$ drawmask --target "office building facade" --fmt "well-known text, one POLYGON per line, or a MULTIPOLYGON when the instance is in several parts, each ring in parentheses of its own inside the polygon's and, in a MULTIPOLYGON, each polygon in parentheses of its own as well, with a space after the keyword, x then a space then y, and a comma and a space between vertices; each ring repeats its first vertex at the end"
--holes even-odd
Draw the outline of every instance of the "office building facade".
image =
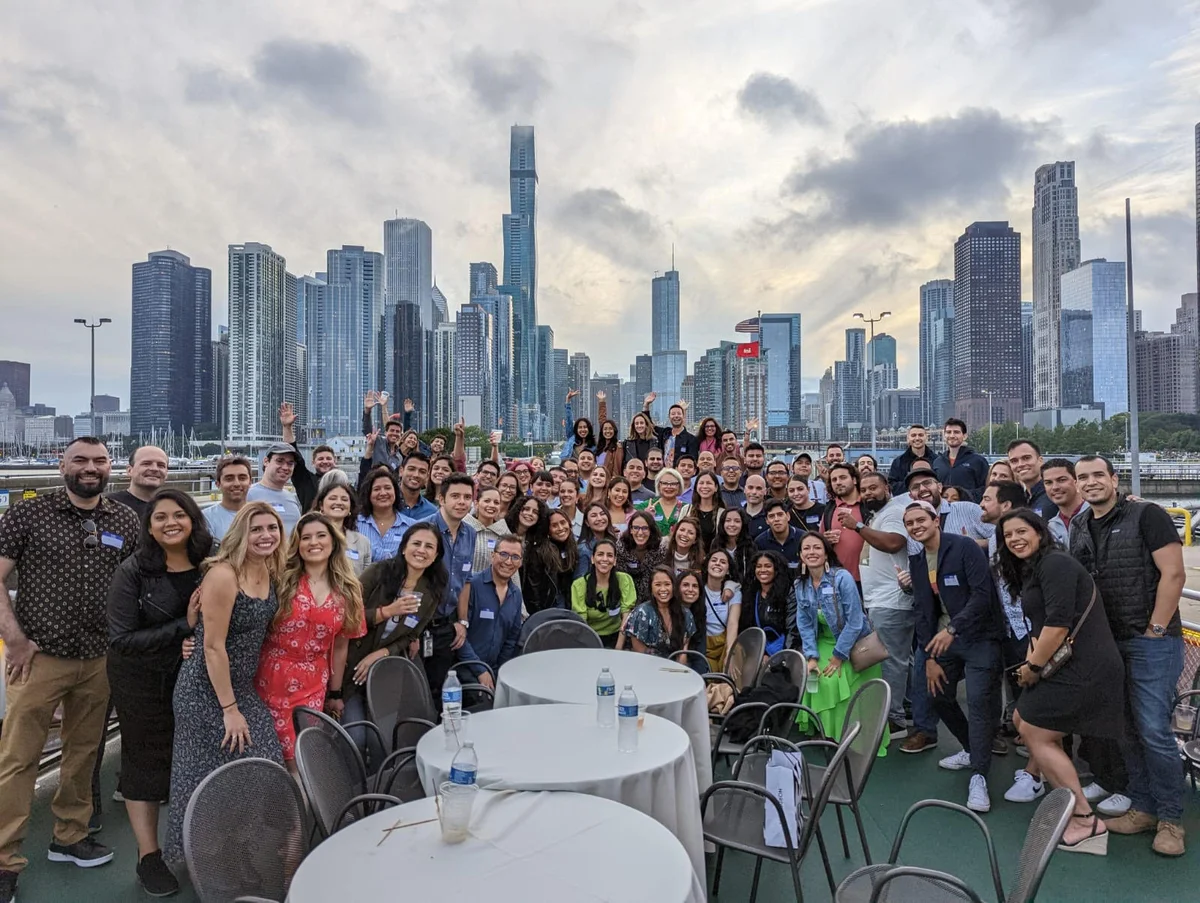
POLYGON ((928 426, 940 425, 953 413, 954 389, 953 333, 954 323, 954 282, 950 279, 938 279, 923 284, 920 289, 919 332, 919 386, 921 397, 921 422, 928 426))
POLYGON ((487 430, 495 428, 492 353, 492 318, 490 313, 479 304, 469 303, 461 306, 456 319, 455 361, 456 386, 461 415, 465 417, 467 424, 487 430))
POLYGON ((289 363, 294 369, 296 337, 294 288, 289 318, 288 276, 284 257, 274 252, 269 245, 251 242, 228 247, 229 335, 229 432, 232 442, 255 445, 278 440, 281 436, 278 420, 278 405, 287 400, 292 379, 289 375, 289 363))
POLYGON ((679 273, 672 268, 661 276, 656 276, 652 278, 651 321, 652 354, 661 351, 677 351, 680 346, 680 290, 679 273))
MULTIPOLYGON (((503 216, 504 266, 504 284, 510 288, 513 301, 514 377, 514 394, 517 409, 532 420, 537 408, 538 343, 537 338, 537 253, 536 230, 537 208, 537 180, 534 127, 515 125, 511 127, 509 176, 511 213, 503 216)), ((522 435, 526 434, 531 423, 522 423, 522 435)))
POLYGON ((1061 406, 1061 382, 1062 366, 1060 361, 1061 333, 1059 321, 1062 275, 1076 268, 1080 262, 1081 252, 1079 234, 1078 201, 1074 162, 1058 162, 1037 167, 1035 174, 1032 232, 1034 377, 1033 381, 1035 408, 1056 408, 1061 406))
POLYGON ((0 361, 0 384, 6 384, 13 395, 17 410, 30 406, 30 383, 31 367, 28 363, 16 361, 0 361))
POLYGON ((1022 348, 1021 354, 1022 392, 1023 405, 1026 410, 1031 409, 1035 406, 1034 399, 1034 362, 1033 313, 1033 305, 1031 301, 1021 301, 1021 326, 1022 348))
POLYGON ((430 384, 433 388, 430 409, 432 413, 432 426, 448 426, 457 422, 458 416, 456 366, 455 358, 457 341, 456 324, 452 322, 441 322, 432 332, 432 360, 430 370, 431 375, 430 384))
POLYGON ((801 375, 801 315, 797 313, 764 313, 759 316, 760 354, 765 371, 765 428, 802 423, 804 419, 801 375))
POLYGON ((1128 320, 1125 263, 1097 259, 1087 261, 1061 277, 1059 346, 1062 371, 1060 378, 1061 408, 1091 405, 1102 406, 1104 418, 1128 411, 1128 320))

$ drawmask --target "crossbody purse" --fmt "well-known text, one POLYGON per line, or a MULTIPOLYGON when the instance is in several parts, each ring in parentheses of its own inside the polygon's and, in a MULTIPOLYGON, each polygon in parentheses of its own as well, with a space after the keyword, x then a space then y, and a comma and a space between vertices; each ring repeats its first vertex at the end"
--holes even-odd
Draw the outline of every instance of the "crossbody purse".
MULTIPOLYGON (((873 629, 869 634, 859 639, 851 648, 849 660, 855 672, 861 672, 889 658, 889 652, 876 631, 873 629)), ((838 615, 838 636, 842 631, 844 624, 836 584, 833 585, 833 599, 838 615)))
POLYGON ((1093 608, 1098 596, 1097 588, 1094 582, 1091 598, 1085 611, 1067 637, 1055 651, 1049 660, 1042 667, 1039 673, 1041 679, 1047 678, 1058 672, 1071 658, 1073 654, 1073 643, 1080 629, 1093 608))

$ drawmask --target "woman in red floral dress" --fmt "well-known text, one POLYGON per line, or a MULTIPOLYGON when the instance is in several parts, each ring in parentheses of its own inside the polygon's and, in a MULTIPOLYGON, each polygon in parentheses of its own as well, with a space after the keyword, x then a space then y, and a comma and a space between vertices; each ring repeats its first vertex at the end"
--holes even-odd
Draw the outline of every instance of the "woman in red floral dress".
POLYGON ((276 594, 281 604, 263 646, 255 679, 257 691, 271 712, 287 766, 294 771, 295 736, 291 715, 297 705, 329 710, 336 718, 341 714, 341 690, 349 641, 366 633, 361 587, 345 554, 346 541, 339 527, 321 513, 311 512, 301 518, 291 537, 286 565, 279 579, 276 594))

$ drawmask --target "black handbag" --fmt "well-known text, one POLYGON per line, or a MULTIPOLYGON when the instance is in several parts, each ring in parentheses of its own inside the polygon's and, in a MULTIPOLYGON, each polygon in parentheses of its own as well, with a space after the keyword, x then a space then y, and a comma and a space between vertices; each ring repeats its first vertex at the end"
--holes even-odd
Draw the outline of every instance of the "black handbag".
POLYGON ((1038 677, 1042 679, 1048 678, 1061 669, 1071 658, 1073 654, 1073 642, 1081 627, 1091 611, 1097 599, 1098 593, 1094 582, 1091 598, 1086 609, 1068 636, 1056 650, 1049 660, 1043 665, 1038 677))

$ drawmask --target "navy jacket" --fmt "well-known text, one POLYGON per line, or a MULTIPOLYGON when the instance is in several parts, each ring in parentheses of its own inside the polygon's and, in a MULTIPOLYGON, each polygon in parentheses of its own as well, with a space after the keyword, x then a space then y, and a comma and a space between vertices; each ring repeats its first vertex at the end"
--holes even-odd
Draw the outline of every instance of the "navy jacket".
POLYGON ((932 462, 933 470, 943 487, 953 486, 961 490, 965 496, 964 500, 978 502, 981 498, 986 485, 989 464, 986 458, 965 444, 959 447, 957 455, 952 465, 947 452, 940 453, 932 462))
POLYGON ((892 461, 888 476, 891 489, 893 495, 900 495, 906 492, 905 478, 911 469, 913 463, 917 460, 926 460, 934 467, 934 455, 931 449, 927 446, 923 455, 919 456, 912 451, 911 447, 907 447, 904 452, 892 461))
MULTIPOLYGON (((949 616, 959 638, 965 641, 998 640, 1003 637, 1003 616, 985 551, 972 538, 955 534, 942 533, 938 556, 938 590, 942 607, 949 616)), ((910 556, 909 567, 913 588, 916 640, 923 649, 937 632, 938 610, 929 581, 925 552, 923 548, 919 553, 910 556)))

